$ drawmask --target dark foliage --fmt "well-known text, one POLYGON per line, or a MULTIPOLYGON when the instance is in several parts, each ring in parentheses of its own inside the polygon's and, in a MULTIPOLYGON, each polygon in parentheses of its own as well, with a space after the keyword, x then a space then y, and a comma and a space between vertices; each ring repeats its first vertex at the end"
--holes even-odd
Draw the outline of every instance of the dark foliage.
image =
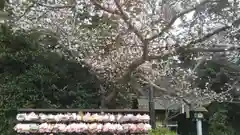
POLYGON ((98 108, 100 101, 100 97, 98 93, 99 86, 95 77, 89 73, 88 69, 75 61, 67 60, 63 57, 55 53, 43 49, 32 39, 30 35, 23 31, 12 32, 7 27, 2 27, 0 34, 0 100, 0 133, 6 135, 12 135, 13 122, 15 118, 17 108, 98 108))

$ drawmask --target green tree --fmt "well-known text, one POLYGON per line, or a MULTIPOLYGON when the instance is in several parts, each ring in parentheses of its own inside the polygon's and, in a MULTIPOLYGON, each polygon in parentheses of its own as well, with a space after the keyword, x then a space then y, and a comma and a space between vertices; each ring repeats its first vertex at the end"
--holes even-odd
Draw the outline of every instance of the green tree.
POLYGON ((89 71, 86 67, 83 67, 81 63, 78 63, 73 60, 68 60, 59 54, 50 52, 44 49, 27 34, 23 31, 12 32, 7 27, 2 27, 0 35, 0 93, 1 97, 0 104, 0 128, 1 134, 9 135, 12 133, 13 123, 16 113, 13 111, 19 108, 98 108, 100 101, 98 80, 89 71))
POLYGON ((226 106, 228 104, 223 104, 215 103, 213 104, 212 105, 212 109, 214 108, 217 110, 213 110, 213 111, 209 120, 209 125, 210 123, 209 130, 209 135, 235 135, 235 132, 231 125, 231 121, 229 121, 228 113, 228 109, 227 111, 226 106))

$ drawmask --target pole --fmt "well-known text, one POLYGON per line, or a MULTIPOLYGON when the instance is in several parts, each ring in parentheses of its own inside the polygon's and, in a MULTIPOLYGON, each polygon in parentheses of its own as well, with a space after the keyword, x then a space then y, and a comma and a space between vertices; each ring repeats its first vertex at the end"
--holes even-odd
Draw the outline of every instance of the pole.
POLYGON ((155 110, 154 99, 153 101, 154 97, 153 95, 155 94, 153 94, 154 92, 153 88, 151 87, 149 91, 149 106, 150 120, 150 124, 152 127, 152 129, 155 129, 156 127, 156 123, 155 110))
POLYGON ((202 120, 201 119, 197 119, 197 135, 203 135, 202 132, 202 120))

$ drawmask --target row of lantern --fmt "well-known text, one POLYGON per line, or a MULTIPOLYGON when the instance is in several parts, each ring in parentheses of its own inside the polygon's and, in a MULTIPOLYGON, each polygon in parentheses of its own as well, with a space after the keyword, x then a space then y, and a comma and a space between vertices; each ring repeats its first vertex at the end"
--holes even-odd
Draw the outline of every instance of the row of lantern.
POLYGON ((145 123, 131 124, 132 123, 124 124, 117 124, 107 123, 103 124, 95 123, 90 124, 82 123, 63 124, 59 123, 53 124, 46 123, 38 124, 26 124, 18 123, 14 128, 15 131, 19 133, 106 133, 104 132, 111 133, 147 133, 150 129, 151 131, 151 127, 150 125, 145 123))
POLYGON ((41 113, 37 114, 33 112, 29 113, 23 113, 17 114, 16 119, 19 121, 38 121, 45 122, 54 121, 58 122, 71 121, 77 121, 82 122, 80 121, 87 122, 116 122, 120 123, 127 122, 149 122, 150 118, 149 115, 145 114, 141 115, 141 114, 134 115, 132 114, 128 114, 124 115, 120 114, 115 115, 113 114, 99 114, 95 113, 95 114, 88 113, 84 114, 80 113, 79 114, 75 113, 57 114, 47 114, 41 113))

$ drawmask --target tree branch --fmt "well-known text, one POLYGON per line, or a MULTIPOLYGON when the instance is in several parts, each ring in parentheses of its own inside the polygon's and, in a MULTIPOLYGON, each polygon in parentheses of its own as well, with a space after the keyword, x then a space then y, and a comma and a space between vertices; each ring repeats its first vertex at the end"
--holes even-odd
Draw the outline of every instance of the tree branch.
MULTIPOLYGON (((212 32, 205 35, 204 36, 190 42, 185 46, 187 47, 180 47, 175 50, 180 50, 182 49, 187 52, 220 52, 231 51, 240 50, 240 46, 234 46, 223 48, 224 47, 218 48, 220 47, 216 48, 186 48, 194 44, 200 43, 205 41, 213 36, 229 29, 233 27, 232 26, 236 25, 240 20, 240 18, 239 18, 235 20, 234 20, 231 25, 227 25, 217 29, 212 32)), ((216 47, 218 46, 216 45, 215 45, 216 47)))
POLYGON ((169 91, 165 88, 160 87, 153 82, 149 79, 148 79, 145 77, 141 75, 139 76, 145 80, 139 80, 142 82, 146 84, 148 84, 154 88, 170 96, 173 96, 181 100, 188 105, 191 105, 190 102, 183 98, 178 96, 177 94, 168 92, 169 91))
POLYGON ((235 20, 234 20, 231 25, 227 25, 223 27, 219 28, 212 32, 207 34, 207 35, 204 36, 198 39, 194 40, 187 44, 187 46, 198 43, 202 42, 208 39, 214 35, 219 34, 221 32, 229 29, 233 26, 237 24, 240 20, 240 18, 239 18, 235 20))
POLYGON ((119 0, 114 0, 117 7, 120 13, 120 15, 121 17, 128 26, 129 28, 133 30, 133 31, 142 42, 146 41, 145 40, 141 34, 133 24, 132 26, 132 23, 126 14, 121 7, 120 2, 119 4, 119 0))
POLYGON ((128 66, 127 70, 124 74, 119 80, 121 82, 127 82, 130 78, 131 73, 137 68, 145 62, 142 58, 141 56, 140 58, 139 58, 135 60, 128 66))
MULTIPOLYGON (((194 7, 183 12, 178 15, 172 19, 170 23, 164 28, 162 30, 160 33, 154 36, 147 39, 144 38, 131 22, 126 14, 122 9, 120 4, 118 0, 115 0, 116 5, 119 11, 115 11, 109 10, 99 4, 97 4, 93 2, 97 2, 94 0, 90 0, 92 1, 94 5, 105 11, 119 15, 133 32, 135 33, 138 38, 142 41, 143 45, 143 56, 134 60, 128 67, 127 70, 124 74, 118 81, 119 83, 124 84, 128 82, 130 78, 132 72, 141 65, 147 60, 161 59, 164 58, 171 56, 172 54, 171 52, 166 54, 148 56, 148 47, 149 41, 163 35, 164 32, 168 31, 175 21, 180 17, 188 13, 209 2, 208 0, 205 0, 199 4, 194 7)), ((186 51, 197 52, 218 52, 236 50, 236 47, 232 47, 227 49, 225 48, 212 48, 208 49, 202 48, 192 48, 188 49, 182 48, 186 51)), ((201 38, 195 40, 189 43, 187 46, 193 44, 199 43, 204 41, 216 34, 220 33, 220 32, 228 29, 232 27, 230 26, 226 26, 216 30, 213 32, 208 34, 201 38)), ((106 101, 111 101, 116 95, 118 91, 119 90, 113 90, 109 95, 106 99, 108 100, 106 101)), ((160 87, 148 80, 149 83, 156 88, 164 92, 166 92, 166 90, 160 87)), ((179 98, 184 102, 189 105, 189 102, 185 99, 180 97, 174 93, 170 93, 171 95, 179 98)), ((234 25, 239 19, 231 23, 234 25)), ((177 50, 183 47, 178 47, 180 48, 176 48, 177 50)))
POLYGON ((131 29, 140 40, 143 44, 143 56, 142 54, 143 60, 147 60, 148 56, 148 44, 149 44, 148 42, 143 36, 139 30, 138 32, 138 30, 132 23, 127 15, 123 10, 119 2, 119 0, 114 0, 114 1, 116 5, 118 10, 111 10, 104 7, 95 0, 91 0, 92 3, 97 7, 107 12, 118 15, 122 18, 124 22, 128 25, 129 29, 131 29))
POLYGON ((16 21, 18 21, 22 18, 28 13, 29 13, 30 10, 33 6, 34 8, 34 3, 30 4, 32 5, 29 5, 21 16, 17 17, 16 21))
POLYGON ((192 104, 190 102, 176 94, 177 93, 173 92, 170 93, 166 88, 162 88, 157 85, 149 79, 141 75, 139 76, 145 80, 144 82, 149 84, 150 85, 154 88, 168 95, 173 96, 181 100, 186 104, 190 106, 192 104))
POLYGON ((68 8, 72 8, 76 6, 77 5, 53 5, 55 6, 39 3, 41 2, 33 2, 36 4, 40 6, 47 7, 48 8, 57 9, 68 8))
POLYGON ((129 29, 133 30, 133 31, 135 34, 141 41, 143 45, 143 56, 142 54, 143 60, 147 60, 148 56, 148 41, 144 39, 143 35, 141 33, 132 23, 129 18, 123 10, 119 2, 119 0, 114 0, 117 7, 120 13, 121 18, 122 18, 127 25, 128 25, 129 29))
POLYGON ((213 52, 214 53, 219 52, 234 51, 240 50, 240 46, 230 46, 232 47, 221 48, 223 47, 219 48, 196 48, 184 49, 185 52, 193 52, 191 53, 197 52, 195 53, 200 52, 213 52))
MULTIPOLYGON (((127 82, 130 78, 131 73, 137 68, 145 62, 145 60, 141 57, 139 58, 138 58, 131 63, 128 67, 127 70, 123 76, 124 77, 122 77, 118 80, 122 80, 119 82, 127 82)), ((167 58, 172 54, 170 53, 166 53, 168 54, 153 55, 148 56, 148 59, 146 60, 152 61, 150 60, 163 59, 167 58)))
POLYGON ((117 10, 113 10, 103 7, 100 3, 95 0, 90 0, 92 3, 94 5, 98 8, 102 10, 112 14, 116 14, 119 15, 120 14, 117 10))
POLYGON ((147 39, 149 41, 150 41, 162 36, 166 31, 168 31, 178 18, 179 18, 187 14, 187 13, 191 13, 190 12, 195 10, 201 6, 206 4, 207 3, 212 1, 206 0, 203 1, 195 6, 180 13, 171 19, 171 21, 160 31, 161 32, 147 39))
POLYGON ((201 58, 193 69, 193 72, 195 72, 199 66, 203 64, 205 62, 206 58, 205 56, 202 58, 201 58))

